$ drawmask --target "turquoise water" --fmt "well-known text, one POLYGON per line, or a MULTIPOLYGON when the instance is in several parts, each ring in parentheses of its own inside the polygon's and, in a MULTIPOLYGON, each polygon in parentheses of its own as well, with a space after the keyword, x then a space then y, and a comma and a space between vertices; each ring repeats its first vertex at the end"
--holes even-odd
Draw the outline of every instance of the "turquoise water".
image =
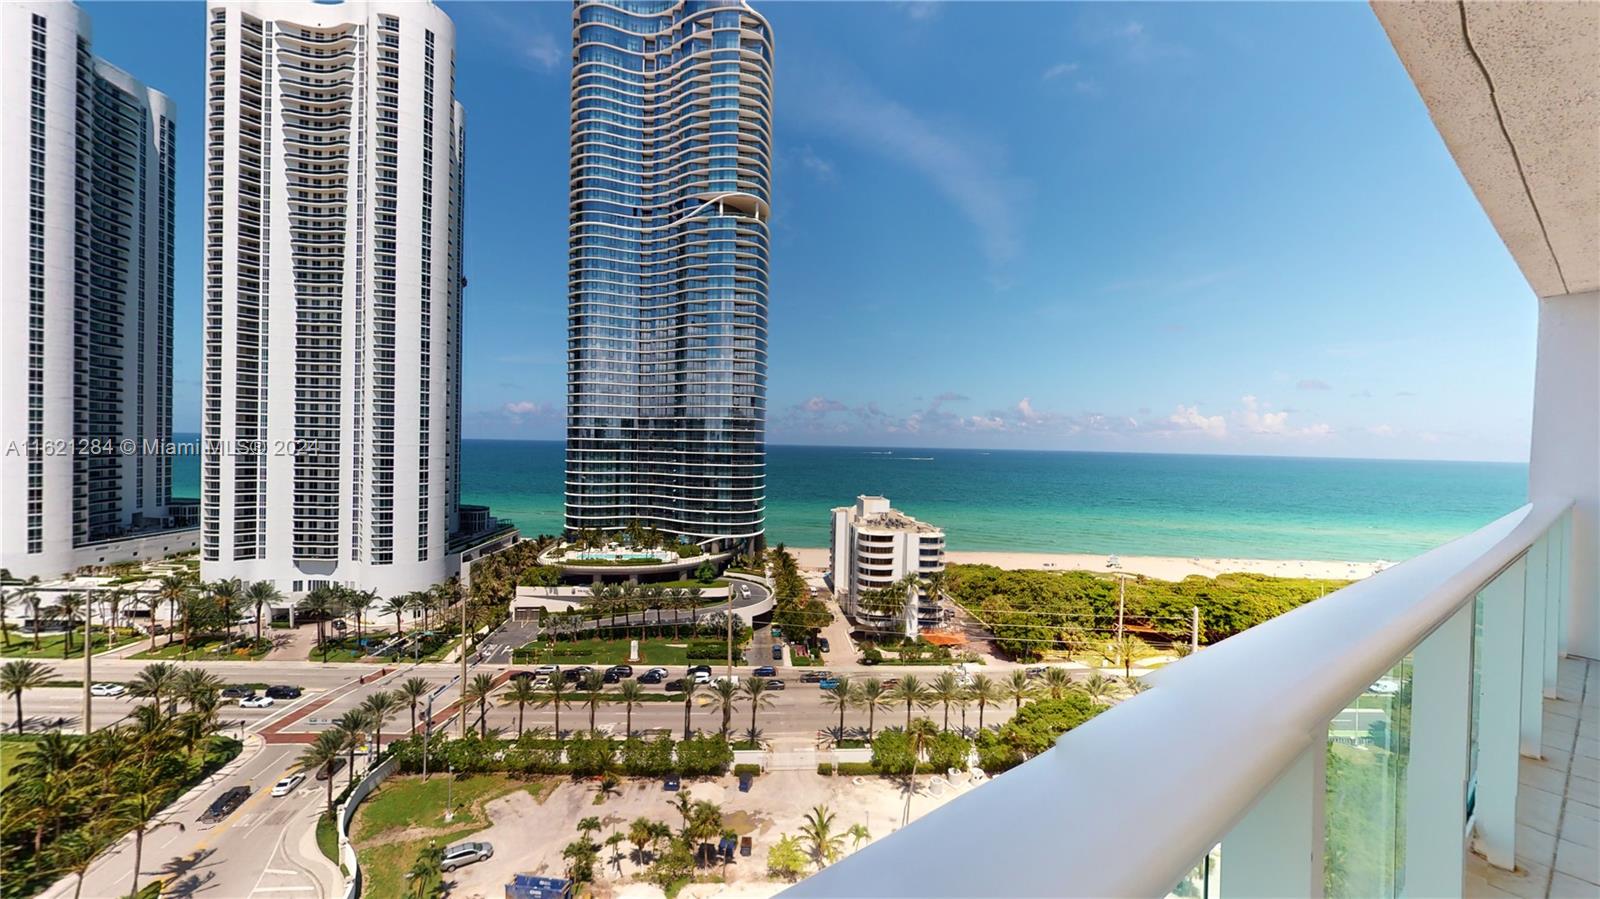
MULTIPOLYGON (((1074 552, 1137 555, 1349 560, 1404 559, 1470 531, 1519 506, 1525 498, 1525 464, 1271 458, 1259 457, 957 450, 875 450, 859 448, 771 446, 768 455, 768 540, 809 547, 826 547, 829 508, 849 504, 858 493, 883 494, 908 513, 945 528, 950 549, 1074 552)), ((464 440, 463 445, 463 502, 485 504, 529 534, 560 532, 562 524, 563 444, 556 442, 464 440)), ((198 458, 184 455, 175 460, 175 494, 198 496, 198 458)))

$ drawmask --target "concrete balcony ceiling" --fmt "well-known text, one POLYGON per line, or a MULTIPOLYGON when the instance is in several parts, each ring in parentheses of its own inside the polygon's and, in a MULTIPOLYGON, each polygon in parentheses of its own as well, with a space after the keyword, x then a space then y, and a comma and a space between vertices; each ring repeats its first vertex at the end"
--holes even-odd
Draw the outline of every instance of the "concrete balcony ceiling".
POLYGON ((1538 297, 1549 297, 1600 290, 1600 2, 1461 2, 1373 2, 1373 7, 1460 169, 1538 297))

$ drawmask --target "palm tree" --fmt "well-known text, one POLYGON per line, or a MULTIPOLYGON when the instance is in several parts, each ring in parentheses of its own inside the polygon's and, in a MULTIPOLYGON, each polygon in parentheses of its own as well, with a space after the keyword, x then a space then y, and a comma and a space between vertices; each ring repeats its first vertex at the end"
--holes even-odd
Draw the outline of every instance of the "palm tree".
POLYGON ((191 712, 203 703, 206 697, 215 697, 224 686, 222 679, 202 668, 184 668, 179 670, 174 678, 169 692, 173 698, 185 700, 191 712))
POLYGON ((694 700, 702 685, 698 683, 691 677, 685 677, 682 682, 684 689, 684 740, 690 739, 691 711, 694 700))
POLYGON ((1108 700, 1115 691, 1115 685, 1112 680, 1095 671, 1087 678, 1075 686, 1093 701, 1100 702, 1108 700))
POLYGON ((1059 667, 1050 667, 1045 671, 1044 680, 1044 688, 1051 698, 1059 700, 1073 685, 1073 680, 1070 674, 1066 669, 1059 667))
POLYGON ((906 729, 910 729, 913 706, 920 708, 926 708, 931 702, 928 689, 915 675, 906 675, 899 680, 894 687, 889 690, 888 695, 891 701, 897 704, 904 702, 906 710, 906 729))
POLYGON ((13 698, 16 708, 16 723, 14 732, 21 735, 24 725, 22 698, 22 693, 27 690, 42 688, 54 682, 56 678, 46 666, 39 662, 31 660, 13 660, 0 667, 0 690, 8 694, 13 698))
MULTIPOLYGON (((174 638, 177 611, 191 591, 183 576, 167 576, 162 579, 157 595, 158 600, 166 604, 168 613, 167 644, 170 646, 174 638)), ((154 651, 155 637, 154 629, 152 625, 151 642, 151 650, 154 651)), ((152 607, 152 623, 156 611, 152 607)))
MULTIPOLYGON (((487 734, 486 712, 488 704, 494 692, 494 680, 491 675, 481 673, 474 676, 463 691, 463 701, 465 706, 469 706, 474 703, 478 704, 479 716, 480 739, 486 738, 487 734)), ((464 707, 461 712, 464 716, 468 710, 464 707)))
POLYGON ((317 734, 316 738, 298 757, 298 765, 305 770, 320 769, 326 776, 327 783, 326 812, 330 817, 334 814, 333 797, 333 770, 345 750, 346 735, 338 730, 326 730, 317 734))
POLYGON ((724 739, 728 737, 731 724, 731 716, 740 698, 739 688, 731 679, 723 678, 711 683, 705 703, 717 709, 721 714, 721 734, 724 739))
POLYGON ((442 871, 442 859, 439 851, 431 842, 419 850, 410 869, 406 872, 409 893, 415 899, 430 899, 436 893, 437 883, 442 871))
POLYGON ((105 817, 106 823, 113 829, 120 832, 131 829, 135 837, 133 880, 128 895, 137 896, 144 838, 149 834, 164 827, 174 826, 181 830, 186 828, 181 822, 173 818, 153 824, 152 819, 171 800, 171 785, 170 774, 148 765, 131 764, 119 767, 116 772, 116 800, 105 817))
POLYGON ((563 677, 557 676, 552 678, 546 695, 539 700, 537 707, 541 709, 548 707, 552 708, 554 713, 554 736, 557 741, 561 740, 560 713, 563 706, 570 707, 570 702, 566 697, 568 692, 566 683, 563 677))
POLYGON ((33 652, 38 653, 40 649, 40 632, 41 608, 42 600, 35 585, 37 581, 36 575, 23 590, 24 603, 31 609, 33 652))
POLYGON ((1030 698, 1035 694, 1035 687, 1024 669, 1019 668, 1013 670, 1001 686, 1002 692, 1014 701, 1014 710, 1020 710, 1020 706, 1023 700, 1030 698))
POLYGON ((210 591, 213 601, 220 604, 222 612, 225 629, 229 638, 233 637, 233 630, 237 620, 236 607, 240 601, 243 593, 242 582, 237 578, 229 578, 210 584, 210 591))
POLYGON ((809 844, 813 857, 818 865, 819 869, 838 859, 842 851, 845 834, 834 832, 833 827, 837 816, 824 805, 818 805, 805 815, 805 819, 799 830, 800 836, 809 844))
POLYGON ((602 673, 596 670, 591 670, 584 675, 579 684, 579 688, 584 692, 584 702, 589 711, 590 735, 594 735, 596 728, 596 714, 598 706, 603 698, 604 683, 602 673))
POLYGON ((282 596, 271 580, 263 580, 251 583, 244 593, 245 599, 253 606, 255 614, 255 642, 258 648, 261 642, 263 610, 265 606, 281 601, 282 596))
POLYGON ((645 848, 655 840, 656 822, 642 816, 634 819, 630 824, 627 834, 627 840, 635 846, 636 862, 642 866, 644 862, 644 857, 645 848))
POLYGON ((767 682, 764 678, 752 678, 743 682, 742 691, 744 698, 749 700, 751 704, 751 723, 750 740, 755 742, 758 731, 757 724, 757 714, 759 710, 772 707, 774 700, 767 682))
POLYGON ((116 642, 117 636, 116 632, 122 606, 128 597, 128 592, 118 587, 106 593, 104 602, 109 612, 107 623, 110 627, 106 643, 108 649, 116 642))
POLYGON ((412 607, 416 594, 405 594, 389 597, 379 603, 378 612, 382 615, 394 615, 396 626, 396 636, 400 635, 403 629, 402 620, 402 614, 412 607))
POLYGON ((524 731, 524 716, 526 705, 539 702, 539 694, 532 685, 532 680, 528 677, 513 677, 506 689, 500 693, 500 703, 507 706, 515 705, 517 709, 517 734, 520 739, 524 731))
POLYGON ((954 672, 945 671, 936 676, 931 683, 929 691, 933 701, 940 703, 943 707, 943 719, 942 730, 949 731, 949 712, 951 704, 963 700, 965 692, 954 672))
POLYGON ((625 737, 632 737, 631 717, 634 706, 644 701, 647 694, 644 686, 637 681, 632 679, 621 682, 616 695, 617 700, 624 703, 626 712, 625 737))
POLYGON ((398 712, 403 704, 403 700, 396 692, 386 691, 378 691, 368 696, 360 707, 371 716, 374 741, 374 758, 382 755, 382 729, 398 712))
POLYGON ((840 676, 837 680, 837 686, 830 690, 825 689, 818 692, 823 704, 838 711, 838 738, 843 739, 845 735, 845 717, 846 711, 858 703, 858 694, 856 686, 846 677, 840 676))
MULTIPOLYGON (((426 679, 421 677, 412 677, 401 684, 395 691, 401 700, 407 702, 410 708, 411 720, 410 734, 415 734, 417 729, 417 714, 419 702, 431 692, 432 687, 426 679)), ((519 712, 519 733, 520 731, 520 710, 519 712)))
MULTIPOLYGON (((11 601, 21 595, 20 591, 15 594, 6 591, 0 587, 0 636, 6 648, 10 648, 9 632, 5 616, 6 611, 11 601)), ((10 577, 8 570, 2 574, 7 581, 10 577)))
POLYGON ((845 835, 852 839, 852 850, 858 849, 861 844, 871 840, 871 835, 867 828, 862 823, 856 823, 845 831, 845 835))
POLYGON ((350 769, 347 785, 353 784, 355 750, 359 747, 371 728, 371 715, 364 709, 359 707, 348 710, 336 719, 334 729, 340 733, 342 745, 347 753, 347 763, 350 769))
POLYGON ((66 618, 66 629, 64 635, 62 658, 67 659, 72 650, 72 637, 77 615, 85 609, 85 599, 83 594, 75 592, 66 592, 59 595, 52 609, 52 614, 66 618))
POLYGON ((161 708, 161 700, 164 695, 175 696, 179 686, 180 668, 176 664, 165 662, 157 662, 145 666, 128 685, 130 694, 136 698, 146 698, 151 700, 159 716, 161 708))
POLYGON ((998 705, 1003 699, 1005 695, 1002 685, 995 681, 986 674, 978 674, 973 677, 972 682, 967 690, 967 698, 977 705, 979 730, 984 730, 984 715, 986 707, 990 705, 998 705))
POLYGON ((316 620, 317 641, 322 650, 323 662, 327 662, 326 621, 335 607, 336 595, 332 588, 324 584, 313 588, 298 604, 298 608, 303 612, 314 616, 316 620))
POLYGON ((867 677, 857 685, 857 693, 859 704, 869 712, 869 723, 866 740, 871 741, 875 727, 875 714, 877 709, 892 704, 891 693, 889 689, 885 687, 882 680, 877 677, 867 677))

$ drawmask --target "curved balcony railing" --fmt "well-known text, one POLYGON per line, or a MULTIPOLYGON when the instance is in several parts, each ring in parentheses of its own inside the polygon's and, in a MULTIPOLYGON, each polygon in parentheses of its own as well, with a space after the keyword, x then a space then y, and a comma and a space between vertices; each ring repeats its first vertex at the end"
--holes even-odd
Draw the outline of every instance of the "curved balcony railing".
POLYGON ((1224 896, 1461 895, 1469 843, 1499 868, 1514 866, 1519 755, 1540 753, 1543 698, 1555 695, 1558 648, 1564 644, 1572 527, 1569 503, 1524 506, 1475 532, 1196 653, 1151 676, 1153 687, 1063 736, 1054 749, 969 792, 784 892, 793 897, 1117 896, 1214 895, 1224 896), (1193 882, 1201 859, 1205 888, 1193 882))

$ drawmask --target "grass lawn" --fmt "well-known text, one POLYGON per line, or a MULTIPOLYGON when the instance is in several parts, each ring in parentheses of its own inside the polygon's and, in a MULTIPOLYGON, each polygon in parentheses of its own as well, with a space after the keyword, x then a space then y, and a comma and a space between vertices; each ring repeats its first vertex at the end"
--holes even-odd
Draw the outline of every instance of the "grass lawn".
POLYGON ((791 646, 790 655, 790 664, 797 667, 816 666, 821 665, 821 659, 805 655, 797 651, 791 646))
MULTIPOLYGON (((31 635, 23 635, 12 630, 10 634, 11 642, 9 646, 0 645, 0 656, 7 658, 58 659, 63 658, 65 635, 60 633, 41 635, 39 651, 34 651, 31 635)), ((107 646, 105 633, 97 628, 95 636, 95 653, 110 648, 120 647, 144 638, 129 629, 119 627, 115 642, 107 646)), ((74 631, 69 657, 81 657, 83 650, 83 632, 81 628, 74 631)))
MULTIPOLYGON (((363 637, 367 642, 366 649, 356 647, 353 633, 350 637, 328 640, 329 648, 326 661, 330 663, 339 662, 388 663, 395 661, 409 661, 413 658, 409 649, 398 656, 389 655, 373 657, 367 654, 382 645, 389 638, 389 631, 370 632, 364 631, 363 637)), ((433 650, 420 654, 419 662, 437 662, 443 660, 459 642, 459 636, 440 642, 433 650)), ((319 662, 323 660, 322 648, 313 646, 309 659, 319 662)))
POLYGON ((201 639, 191 638, 187 656, 184 652, 181 639, 177 639, 169 645, 159 641, 154 652, 148 649, 131 655, 130 659, 151 661, 162 660, 239 660, 256 661, 265 656, 272 648, 271 641, 264 637, 261 643, 236 647, 226 651, 218 651, 221 646, 231 641, 223 638, 209 636, 201 639))
POLYGON ((24 748, 39 739, 39 735, 5 735, 0 737, 0 791, 4 790, 10 783, 12 770, 20 763, 25 753, 24 748))
MULTIPOLYGON (((515 652, 516 664, 574 664, 605 665, 620 664, 672 666, 690 664, 685 652, 692 638, 681 639, 665 638, 648 638, 639 641, 640 662, 629 662, 630 638, 567 640, 557 641, 552 647, 536 640, 515 652)), ((697 637, 694 642, 712 642, 711 638, 697 637)), ((710 665, 717 660, 698 660, 710 665)), ((739 650, 737 646, 734 651, 737 657, 739 650)))
POLYGON ((448 776, 434 775, 425 781, 419 776, 395 776, 385 781, 360 807, 351 833, 358 850, 368 896, 389 897, 411 895, 405 875, 421 852, 431 845, 437 850, 487 827, 489 822, 481 807, 491 799, 524 789, 537 798, 546 797, 554 782, 517 780, 500 774, 471 775, 451 781, 448 776), (456 808, 456 817, 447 825, 442 818, 447 795, 456 808), (415 839, 383 841, 414 828, 415 839))
MULTIPOLYGON (((728 581, 723 579, 716 579, 708 583, 697 580, 680 580, 665 582, 651 583, 644 586, 660 587, 658 588, 685 589, 699 587, 704 589, 728 587, 728 581)), ((717 598, 716 601, 720 603, 726 603, 726 598, 717 598)))
POLYGON ((328 859, 336 864, 340 864, 338 845, 338 837, 334 813, 323 812, 319 817, 315 833, 316 841, 320 850, 328 859))

